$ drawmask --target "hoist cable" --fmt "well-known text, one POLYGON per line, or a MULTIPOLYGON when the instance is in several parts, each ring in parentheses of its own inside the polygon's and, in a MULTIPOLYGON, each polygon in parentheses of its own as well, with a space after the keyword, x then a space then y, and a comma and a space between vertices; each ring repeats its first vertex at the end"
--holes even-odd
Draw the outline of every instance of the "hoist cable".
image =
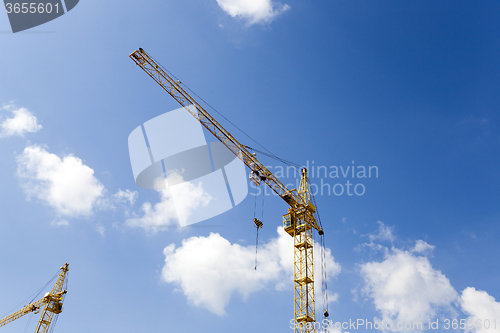
POLYGON ((323 229, 320 216, 319 213, 318 206, 317 206, 314 194, 311 191, 310 193, 310 197, 311 195, 313 205, 314 205, 316 210, 315 213, 317 220, 319 226, 322 231, 323 229))
POLYGON ((29 316, 29 318, 24 330, 23 333, 26 333, 30 323, 33 317, 33 312, 31 312, 29 316))
POLYGON ((55 315, 52 320, 49 333, 52 333, 57 322, 59 315, 60 314, 55 314, 55 315))
POLYGON ((258 238, 258 234, 259 228, 257 228, 256 243, 255 258, 255 265, 254 270, 258 269, 257 268, 257 254, 258 238))
POLYGON ((274 159, 281 162, 286 165, 291 166, 298 167, 296 168, 301 168, 302 166, 298 164, 284 159, 276 156, 276 155, 267 153, 256 149, 248 146, 244 146, 248 149, 252 151, 254 151, 263 155, 274 159))
POLYGON ((255 198, 254 203, 254 220, 256 217, 256 207, 257 195, 255 195, 254 198, 255 198))
POLYGON ((274 156, 276 156, 269 150, 241 129, 222 114, 197 94, 185 84, 183 83, 169 71, 159 62, 154 58, 146 52, 147 55, 154 61, 165 71, 170 75, 176 79, 179 84, 181 84, 188 90, 193 94, 200 100, 203 102, 223 118, 251 140, 265 150, 270 154, 274 156))
POLYGON ((33 297, 29 303, 32 303, 38 296, 55 278, 59 275, 59 270, 43 287, 38 290, 38 291, 33 297))
POLYGON ((265 194, 265 190, 263 191, 262 200, 262 208, 261 221, 264 222, 263 215, 264 217, 264 204, 265 194))
MULTIPOLYGON (((327 278, 326 255, 326 249, 324 233, 320 235, 320 261, 321 259, 320 265, 322 270, 321 279, 321 284, 323 299, 323 308, 325 316, 326 317, 328 313, 328 299, 327 278)), ((318 224, 321 230, 323 230, 321 220, 315 198, 314 194, 311 191, 310 194, 313 204, 316 209, 315 213, 318 224)))
POLYGON ((20 303, 15 306, 4 315, 3 314, 2 318, 13 312, 14 310, 19 308, 22 304, 25 304, 31 297, 31 300, 27 303, 30 304, 37 298, 40 293, 44 291, 47 286, 58 276, 59 272, 59 270, 45 285, 23 300, 20 303))
POLYGON ((321 256, 322 275, 321 280, 322 285, 323 303, 323 308, 325 316, 326 317, 327 317, 328 311, 328 293, 327 284, 326 251, 326 247, 324 238, 324 234, 320 236, 321 256))
POLYGON ((263 224, 262 224, 264 212, 264 203, 265 193, 263 190, 262 197, 262 206, 261 221, 260 221, 255 217, 256 207, 256 201, 255 199, 254 214, 254 224, 257 230, 256 235, 256 241, 255 260, 255 265, 254 270, 256 270, 257 266, 257 259, 258 239, 258 232, 260 228, 261 228, 263 224))

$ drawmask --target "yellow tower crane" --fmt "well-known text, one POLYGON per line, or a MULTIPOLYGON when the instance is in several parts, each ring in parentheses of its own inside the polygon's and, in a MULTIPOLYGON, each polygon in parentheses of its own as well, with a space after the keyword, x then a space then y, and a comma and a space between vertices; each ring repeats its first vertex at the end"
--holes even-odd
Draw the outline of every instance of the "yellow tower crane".
POLYGON ((35 333, 48 333, 54 318, 58 316, 63 310, 63 304, 64 296, 68 291, 63 289, 64 287, 67 273, 69 269, 69 264, 65 263, 60 269, 57 280, 51 291, 46 293, 44 297, 23 307, 23 308, 8 316, 0 320, 0 327, 5 325, 27 314, 32 313, 36 314, 42 311, 41 315, 36 328, 35 333))
MULTIPOLYGON (((288 213, 283 216, 283 228, 294 240, 294 316, 296 333, 304 333, 315 332, 315 306, 313 256, 313 229, 316 229, 321 236, 324 234, 321 222, 317 221, 314 215, 316 209, 310 199, 306 168, 302 169, 301 181, 298 189, 290 190, 283 184, 249 151, 247 146, 241 144, 225 129, 191 96, 181 87, 181 82, 175 80, 149 55, 140 47, 128 56, 152 78, 234 154, 251 170, 250 175, 250 180, 258 186, 263 181, 289 205, 288 213)), ((328 316, 327 310, 324 316, 328 316)))

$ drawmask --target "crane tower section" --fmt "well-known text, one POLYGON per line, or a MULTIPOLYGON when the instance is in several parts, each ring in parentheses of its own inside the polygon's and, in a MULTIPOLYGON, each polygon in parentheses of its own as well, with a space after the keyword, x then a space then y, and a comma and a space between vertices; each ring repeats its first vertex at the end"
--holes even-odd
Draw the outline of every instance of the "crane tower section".
POLYGON ((298 333, 314 332, 315 313, 314 290, 313 232, 315 220, 314 216, 315 206, 311 203, 310 198, 307 176, 307 170, 303 169, 298 193, 304 203, 308 203, 295 209, 292 207, 288 209, 288 214, 283 215, 283 225, 284 229, 289 235, 293 237, 294 242, 294 306, 295 332, 298 333))

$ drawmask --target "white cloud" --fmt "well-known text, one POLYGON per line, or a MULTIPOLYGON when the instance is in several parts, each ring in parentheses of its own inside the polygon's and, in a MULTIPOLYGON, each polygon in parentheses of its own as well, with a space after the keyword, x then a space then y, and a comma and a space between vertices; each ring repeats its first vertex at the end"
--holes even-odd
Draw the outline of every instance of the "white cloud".
POLYGON ((147 231, 151 231, 155 232, 161 230, 165 230, 169 227, 177 224, 177 214, 175 209, 175 205, 168 190, 158 190, 161 201, 153 206, 150 202, 146 202, 141 206, 141 210, 143 213, 142 217, 127 219, 125 224, 131 227, 142 227, 147 231))
MULTIPOLYGON (((460 297, 448 280, 440 271, 433 268, 426 255, 431 255, 435 247, 422 240, 416 240, 414 247, 407 251, 394 248, 390 249, 373 241, 393 241, 397 238, 393 233, 393 227, 388 227, 379 221, 379 227, 376 233, 368 235, 371 243, 365 243, 361 246, 367 246, 374 251, 383 250, 384 260, 379 262, 375 261, 365 263, 360 265, 360 272, 364 282, 362 293, 372 299, 376 309, 382 316, 373 320, 393 323, 393 329, 387 329, 383 331, 398 331, 411 332, 422 331, 418 329, 396 328, 397 323, 416 323, 421 322, 425 331, 429 326, 429 320, 439 319, 440 328, 444 326, 443 317, 452 320, 458 316, 458 305, 463 313, 469 317, 464 320, 465 324, 471 326, 464 331, 479 333, 495 332, 500 333, 500 325, 494 327, 494 321, 500 322, 500 303, 486 292, 477 290, 471 286, 465 289, 460 297), (485 320, 490 325, 488 330, 484 326, 485 320)), ((358 301, 359 292, 356 288, 351 291, 354 297, 354 301, 358 301)), ((456 324, 461 325, 459 319, 456 324)))
POLYGON ((106 230, 104 226, 100 225, 99 225, 95 227, 95 229, 100 235, 104 237, 105 233, 106 230))
POLYGON ((394 226, 387 226, 381 221, 376 221, 379 225, 377 232, 377 233, 368 235, 371 242, 376 241, 388 241, 392 242, 396 239, 395 238, 394 234, 393 236, 394 226))
POLYGON ((448 279, 439 271, 434 269, 426 257, 417 256, 410 252, 393 249, 390 253, 386 253, 384 261, 380 262, 373 261, 361 265, 361 274, 364 280, 363 292, 372 299, 376 308, 381 313, 383 322, 399 323, 416 322, 427 323, 429 318, 434 318, 441 311, 454 315, 452 304, 457 300, 458 295, 448 279))
MULTIPOLYGON (((138 197, 138 191, 132 191, 128 189, 124 190, 119 189, 116 193, 112 195, 108 195, 106 190, 104 192, 104 196, 100 197, 96 203, 96 207, 101 210, 116 210, 118 206, 123 212, 125 216, 130 216, 130 208, 133 207, 138 197)), ((100 231, 97 232, 101 233, 100 231)))
POLYGON ((119 189, 113 196, 114 200, 119 203, 124 203, 133 206, 136 201, 138 197, 138 192, 136 191, 132 191, 127 189, 123 191, 124 190, 119 189))
POLYGON ((246 20, 249 25, 260 23, 269 23, 278 15, 285 11, 290 9, 289 5, 274 4, 272 0, 217 0, 218 5, 228 14, 232 17, 240 17, 246 20))
POLYGON ((69 222, 68 221, 63 219, 58 219, 60 220, 55 220, 51 222, 51 225, 56 226, 65 226, 69 225, 69 222))
MULTIPOLYGON (((238 244, 232 244, 218 234, 212 233, 207 237, 193 237, 183 240, 182 245, 176 249, 174 243, 164 248, 165 262, 162 272, 162 279, 167 282, 178 284, 189 301, 198 306, 203 307, 216 314, 223 315, 232 295, 236 293, 241 295, 244 299, 252 293, 272 285, 278 290, 291 289, 293 278, 293 239, 279 227, 278 232, 278 237, 259 247, 258 256, 258 268, 254 271, 255 251, 254 245, 245 247, 238 244)), ((340 273, 340 265, 336 263, 329 249, 326 249, 326 258, 329 278, 340 273)), ((316 273, 316 282, 319 282, 319 273, 316 273)), ((319 249, 319 243, 314 245, 319 249)), ((319 259, 318 254, 315 260, 319 259)))
POLYGON ((84 164, 81 159, 71 155, 61 158, 54 154, 49 153, 46 148, 36 145, 32 145, 25 148, 22 154, 17 157, 17 172, 28 198, 35 197, 53 208, 58 215, 71 217, 86 216, 91 215, 98 202, 99 198, 103 196, 105 190, 103 185, 95 178, 93 169, 84 164))
POLYGON ((328 295, 329 303, 337 302, 339 297, 338 293, 332 293, 329 291, 328 290, 328 295))
MULTIPOLYGON (((210 195, 205 192, 201 181, 197 186, 187 182, 176 193, 175 203, 168 188, 166 189, 158 190, 160 197, 160 202, 152 206, 150 202, 146 202, 141 206, 142 216, 126 220, 127 225, 133 227, 141 227, 148 231, 157 232, 155 231, 165 230, 169 227, 179 225, 179 221, 187 221, 194 210, 207 206, 212 199, 210 195)), ((176 182, 182 182, 182 176, 176 174, 172 174, 168 177, 181 177, 176 182)))
POLYGON ((486 292, 478 290, 472 287, 469 287, 462 291, 460 302, 463 311, 469 315, 467 319, 467 325, 474 326, 476 327, 470 331, 479 333, 496 332, 500 332, 500 303, 495 301, 495 299, 486 292), (484 326, 486 320, 488 320, 489 328, 485 328, 484 326), (496 328, 492 321, 496 320, 496 328), (479 327, 478 323, 482 323, 479 327))
POLYGON ((390 241, 391 243, 395 241, 396 237, 393 233, 394 229, 394 226, 387 226, 381 221, 377 221, 378 225, 379 225, 377 231, 374 233, 362 236, 368 236, 370 242, 361 244, 357 246, 354 250, 359 252, 363 247, 367 247, 373 251, 380 251, 387 254, 389 250, 387 247, 375 242, 375 241, 379 241, 383 242, 386 241, 390 241))
POLYGON ((8 105, 1 108, 1 109, 13 112, 12 113, 13 117, 5 119, 0 125, 0 137, 15 136, 13 135, 22 136, 27 132, 33 133, 39 131, 42 127, 38 122, 37 118, 27 109, 22 107, 17 109, 12 105, 8 105))
POLYGON ((435 248, 435 246, 429 244, 422 240, 417 240, 415 245, 411 252, 425 254, 431 253, 435 248))

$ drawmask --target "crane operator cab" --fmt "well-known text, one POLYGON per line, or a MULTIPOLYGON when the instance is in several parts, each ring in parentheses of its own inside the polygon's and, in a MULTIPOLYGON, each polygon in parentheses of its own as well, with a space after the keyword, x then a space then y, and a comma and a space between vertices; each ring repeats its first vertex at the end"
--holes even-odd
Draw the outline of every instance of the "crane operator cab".
POLYGON ((294 232, 296 220, 295 215, 290 209, 288 214, 283 215, 283 226, 285 231, 292 236, 294 232))

